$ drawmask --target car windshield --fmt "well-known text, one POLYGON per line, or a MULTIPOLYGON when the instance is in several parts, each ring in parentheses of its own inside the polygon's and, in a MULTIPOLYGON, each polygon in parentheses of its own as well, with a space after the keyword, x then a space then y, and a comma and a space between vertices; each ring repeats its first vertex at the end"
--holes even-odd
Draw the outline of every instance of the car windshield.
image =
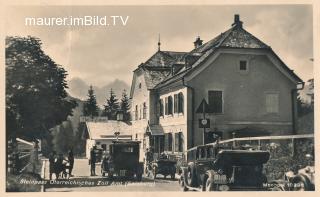
POLYGON ((128 147, 123 147, 121 148, 121 152, 123 152, 132 153, 134 149, 132 148, 134 147, 130 147, 126 146, 128 147))

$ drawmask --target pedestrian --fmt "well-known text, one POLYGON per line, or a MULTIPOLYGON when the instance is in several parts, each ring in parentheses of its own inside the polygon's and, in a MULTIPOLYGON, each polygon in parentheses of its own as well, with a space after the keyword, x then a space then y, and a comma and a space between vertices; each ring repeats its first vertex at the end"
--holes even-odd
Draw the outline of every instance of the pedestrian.
POLYGON ((63 163, 64 157, 63 159, 63 154, 59 154, 56 160, 55 165, 55 169, 56 167, 55 172, 57 180, 58 179, 61 172, 64 171, 63 163))
POLYGON ((96 156, 95 152, 96 150, 96 146, 94 145, 90 152, 90 157, 89 161, 90 169, 90 175, 92 176, 96 176, 95 170, 96 156))
POLYGON ((72 173, 73 168, 74 164, 74 155, 72 149, 70 149, 68 153, 69 168, 69 177, 72 177, 73 176, 72 173))
POLYGON ((56 169, 55 165, 56 153, 57 152, 53 151, 52 152, 49 156, 49 177, 51 181, 52 179, 52 174, 55 173, 55 169, 56 169))

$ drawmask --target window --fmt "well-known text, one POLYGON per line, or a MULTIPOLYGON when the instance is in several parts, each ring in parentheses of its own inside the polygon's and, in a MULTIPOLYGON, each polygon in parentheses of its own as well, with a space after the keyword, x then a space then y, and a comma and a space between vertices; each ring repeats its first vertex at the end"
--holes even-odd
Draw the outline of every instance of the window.
POLYGON ((164 136, 154 136, 153 141, 152 139, 152 144, 154 148, 154 153, 160 153, 164 151, 164 136))
POLYGON ((175 134, 175 140, 174 138, 175 144, 175 152, 183 152, 183 137, 182 139, 183 134, 182 132, 178 132, 176 133, 175 134))
POLYGON ((141 118, 146 119, 146 112, 147 114, 146 110, 147 112, 147 107, 145 101, 143 104, 143 117, 141 118))
POLYGON ((248 69, 247 66, 247 61, 243 60, 241 60, 239 64, 239 67, 240 71, 246 71, 248 69))
POLYGON ((141 121, 142 115, 142 105, 140 105, 139 114, 139 118, 141 121))
POLYGON ((140 82, 138 86, 139 88, 140 90, 142 86, 142 85, 140 82))
POLYGON ((102 144, 101 147, 105 152, 106 150, 106 144, 102 144))
POLYGON ((172 148, 173 139, 172 138, 172 133, 165 133, 164 136, 165 140, 164 138, 164 150, 166 151, 170 151, 174 150, 172 148))
POLYGON ((183 113, 184 103, 184 98, 183 93, 180 92, 178 95, 178 113, 183 113))
POLYGON ((135 120, 138 120, 138 105, 136 105, 135 108, 135 120))
POLYGON ((170 97, 169 95, 168 100, 168 114, 171 115, 173 114, 173 101, 171 100, 173 100, 171 95, 170 97))
POLYGON ((163 103, 163 99, 160 99, 159 102, 159 115, 162 116, 164 115, 164 110, 163 107, 164 109, 163 103))
POLYGON ((279 97, 278 93, 267 93, 266 96, 266 112, 269 113, 278 113, 279 111, 279 97))
POLYGON ((178 101, 179 103, 178 98, 178 94, 174 94, 174 113, 178 113, 178 101))
POLYGON ((222 108, 223 102, 222 91, 209 91, 208 94, 209 100, 208 98, 209 104, 208 102, 209 106, 209 111, 212 113, 222 113, 222 108))

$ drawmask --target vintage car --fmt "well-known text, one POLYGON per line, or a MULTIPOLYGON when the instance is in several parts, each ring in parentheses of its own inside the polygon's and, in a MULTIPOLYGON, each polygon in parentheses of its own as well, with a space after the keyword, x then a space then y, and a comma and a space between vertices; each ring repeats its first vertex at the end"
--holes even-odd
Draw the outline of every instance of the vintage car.
POLYGON ((211 144, 194 147, 187 152, 188 167, 181 167, 182 173, 179 182, 184 191, 190 190, 207 191, 217 191, 240 190, 246 191, 249 190, 266 190, 263 184, 267 182, 266 176, 262 173, 263 169, 263 164, 269 160, 270 153, 266 151, 254 150, 239 150, 223 149, 219 147, 219 144, 211 144))
POLYGON ((119 141, 114 141, 109 147, 109 156, 103 159, 101 166, 101 172, 103 176, 107 174, 109 178, 113 178, 114 176, 118 176, 118 177, 131 179, 135 178, 136 180, 141 181, 143 172, 143 163, 139 161, 139 151, 140 141, 125 141, 127 142, 119 141))
POLYGON ((176 161, 168 159, 169 158, 161 158, 157 160, 151 162, 149 166, 147 166, 147 176, 151 176, 155 179, 158 174, 162 174, 164 177, 165 179, 169 174, 171 178, 171 179, 175 179, 176 167, 176 161))
POLYGON ((314 191, 315 189, 315 185, 314 181, 315 177, 315 170, 313 158, 314 157, 309 154, 306 155, 306 160, 309 164, 305 167, 300 169, 296 172, 295 172, 291 170, 285 173, 283 179, 277 180, 270 182, 271 188, 270 186, 270 190, 277 191, 314 191))

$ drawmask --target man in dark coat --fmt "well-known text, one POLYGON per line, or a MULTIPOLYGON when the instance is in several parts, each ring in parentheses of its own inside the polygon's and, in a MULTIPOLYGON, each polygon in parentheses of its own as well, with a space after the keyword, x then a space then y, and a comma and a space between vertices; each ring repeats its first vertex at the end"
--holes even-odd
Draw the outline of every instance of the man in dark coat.
POLYGON ((89 162, 90 166, 91 164, 90 171, 91 176, 96 176, 95 170, 96 156, 95 152, 96 148, 96 146, 94 145, 90 152, 90 157, 89 162))
POLYGON ((52 152, 49 156, 49 177, 51 181, 52 179, 52 174, 55 173, 55 169, 56 169, 55 165, 56 153, 57 152, 53 151, 52 152))
POLYGON ((69 168, 69 176, 72 177, 73 176, 72 173, 73 168, 74 164, 74 155, 72 149, 70 149, 68 153, 68 160, 70 165, 69 168))

